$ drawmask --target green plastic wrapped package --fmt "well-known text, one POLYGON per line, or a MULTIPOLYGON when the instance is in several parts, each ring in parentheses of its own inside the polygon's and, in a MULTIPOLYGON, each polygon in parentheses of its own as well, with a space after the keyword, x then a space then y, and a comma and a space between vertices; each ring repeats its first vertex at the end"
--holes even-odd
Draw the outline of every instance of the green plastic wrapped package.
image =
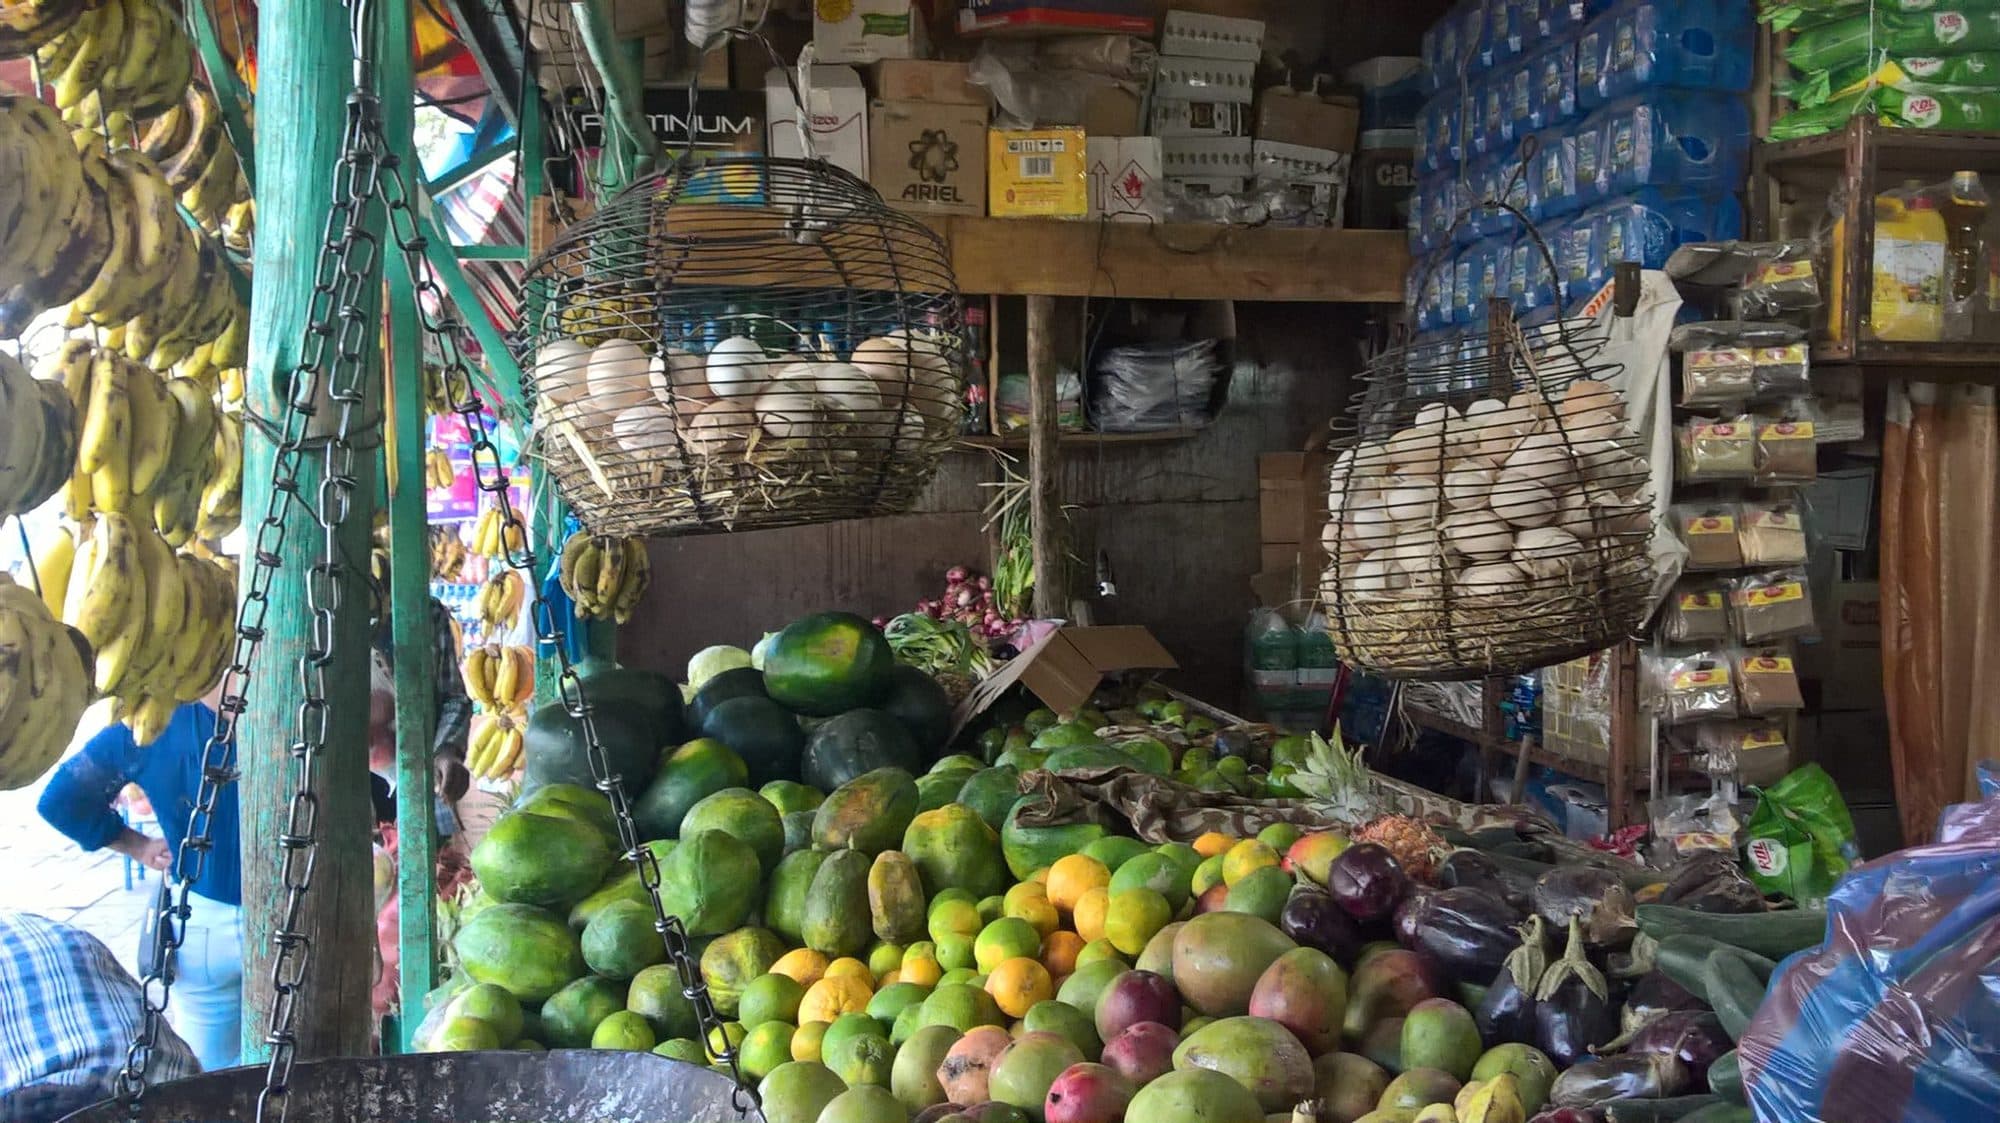
POLYGON ((1759 802, 1745 829, 1745 863, 1750 878, 1765 895, 1783 895, 1801 903, 1823 901, 1841 875, 1860 858, 1851 816, 1836 783, 1818 764, 1808 764, 1791 772, 1775 784, 1758 791, 1759 802))
POLYGON ((1858 14, 1799 33, 1784 50, 1786 61, 1799 70, 1815 71, 1864 64, 1878 52, 1909 55, 1950 54, 2000 49, 2000 9, 1974 9, 1954 5, 1952 9, 1923 12, 1877 11, 1872 22, 1867 14, 1858 14))
POLYGON ((1802 107, 1812 107, 1868 90, 1869 86, 1905 91, 1925 89, 1958 92, 1976 92, 2000 88, 2000 51, 1983 51, 1957 55, 1940 56, 1880 55, 1875 65, 1860 63, 1827 71, 1807 71, 1786 85, 1783 95, 1802 107))
POLYGON ((1963 10, 1976 10, 2000 7, 2000 0, 1878 0, 1871 4, 1869 0, 1779 0, 1761 4, 1758 19, 1776 29, 1801 31, 1822 26, 1872 10, 1884 14, 1928 12, 1943 8, 1963 10))
POLYGON ((1771 122, 1769 139, 1782 141, 1823 134, 1840 129, 1851 116, 1872 110, 1884 125, 1907 128, 1979 131, 2000 131, 2000 89, 1941 89, 1925 86, 1906 89, 1878 88, 1836 98, 1817 106, 1796 110, 1771 122))

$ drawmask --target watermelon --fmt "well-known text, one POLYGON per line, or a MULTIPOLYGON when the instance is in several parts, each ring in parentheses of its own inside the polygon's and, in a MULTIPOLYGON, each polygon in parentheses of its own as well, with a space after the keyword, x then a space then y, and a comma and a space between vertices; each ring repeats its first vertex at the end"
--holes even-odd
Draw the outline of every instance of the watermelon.
POLYGON ((868 620, 850 613, 831 612, 806 617, 787 626, 771 641, 765 657, 764 682, 771 697, 794 712, 815 716, 833 716, 849 710, 877 705, 889 692, 896 660, 885 638, 868 620))
POLYGON ((713 677, 696 692, 686 709, 686 722, 689 728, 702 731, 709 714, 722 703, 739 697, 768 697, 761 672, 753 668, 744 667, 730 669, 713 677))
POLYGON ((542 1002, 585 972, 578 935, 559 916, 528 905, 500 904, 486 909, 459 928, 452 944, 467 975, 476 982, 496 984, 523 1002, 542 1002))
POLYGON ((742 759, 719 741, 704 738, 687 743, 667 754, 658 775, 639 797, 632 808, 632 815, 642 836, 649 840, 678 837, 683 819, 696 802, 720 791, 744 786, 748 780, 748 770, 742 759))
POLYGON ((974 773, 961 788, 955 800, 971 809, 995 831, 1000 830, 1010 810, 1021 797, 1018 784, 1018 774, 1013 768, 997 766, 974 773))
MULTIPOLYGON (((708 711, 701 733, 726 745, 743 759, 749 771, 749 784, 760 787, 774 780, 797 780, 800 775, 800 758, 806 744, 806 737, 795 716, 770 698, 760 695, 747 695, 721 701, 708 711)), ((718 677, 717 682, 737 672, 733 671, 718 677)))
POLYGON ((679 743, 686 738, 689 725, 684 719, 680 693, 670 678, 654 671, 625 667, 610 659, 590 656, 577 663, 576 670, 585 699, 592 705, 594 719, 600 703, 634 710, 646 715, 651 725, 655 747, 679 743))
POLYGON ((861 775, 882 768, 895 767, 915 775, 925 771, 925 756, 900 722, 879 710, 855 709, 828 720, 813 732, 806 747, 802 769, 804 781, 828 792, 861 775))
MULTIPOLYGON (((525 768, 521 794, 526 795, 551 784, 570 784, 588 788, 596 786, 581 726, 558 701, 536 708, 524 733, 525 768)), ((628 796, 644 788, 653 778, 662 744, 658 713, 636 703, 592 696, 586 686, 586 698, 590 701, 593 727, 614 773, 622 779, 628 796)), ((674 723, 677 730, 679 717, 676 702, 674 723)))
POLYGON ((945 749, 950 739, 953 709, 948 693, 932 677, 919 669, 905 664, 899 664, 891 669, 889 690, 877 707, 901 722, 927 756, 934 757, 945 749))

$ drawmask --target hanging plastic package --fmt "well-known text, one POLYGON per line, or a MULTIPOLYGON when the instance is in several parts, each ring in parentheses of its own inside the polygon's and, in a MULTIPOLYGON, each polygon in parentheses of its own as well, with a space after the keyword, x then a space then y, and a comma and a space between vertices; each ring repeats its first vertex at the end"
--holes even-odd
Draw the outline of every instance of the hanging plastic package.
POLYGON ((2000 1091, 2000 855, 2000 765, 1988 760, 1979 766, 1981 801, 1947 808, 1939 820, 1938 841, 1891 854, 1859 866, 1842 879, 1829 897, 1826 941, 1784 960, 1739 1044, 1745 1090, 1757 1118, 1772 1123, 1927 1123, 1992 1118, 2000 1091))
POLYGON ((1859 856, 1851 816, 1836 783, 1818 764, 1807 764, 1757 794, 1759 802, 1746 827, 1744 844, 1750 878, 1767 895, 1782 895, 1807 904, 1824 898, 1859 856))
POLYGON ((1811 107, 1878 87, 1899 90, 1945 89, 1957 92, 2000 89, 2000 51, 1979 51, 1952 55, 1884 55, 1872 65, 1866 61, 1831 69, 1805 72, 1784 87, 1785 96, 1802 107, 1811 107))
POLYGON ((1204 427, 1212 418, 1210 405, 1214 387, 1226 370, 1215 339, 1115 347, 1107 350, 1097 363, 1091 380, 1090 417, 1103 432, 1134 432, 1204 427))

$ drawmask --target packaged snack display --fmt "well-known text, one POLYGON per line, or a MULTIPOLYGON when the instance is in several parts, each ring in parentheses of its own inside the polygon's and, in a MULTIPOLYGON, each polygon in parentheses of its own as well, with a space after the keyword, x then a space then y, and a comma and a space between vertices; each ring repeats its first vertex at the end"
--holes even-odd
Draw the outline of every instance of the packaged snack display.
POLYGON ((1755 427, 1754 480, 1761 484, 1792 484, 1809 483, 1817 478, 1817 445, 1814 422, 1808 418, 1759 418, 1755 427))
POLYGON ((1793 398, 1808 394, 1811 389, 1809 374, 1809 348, 1803 341, 1779 346, 1755 348, 1752 391, 1759 399, 1793 398))
POLYGON ((1687 568, 1691 570, 1723 570, 1739 568, 1745 563, 1739 540, 1739 511, 1734 504, 1725 502, 1676 504, 1671 507, 1672 526, 1689 553, 1687 568))
POLYGON ((1756 451, 1756 419, 1748 414, 1719 419, 1693 418, 1678 426, 1677 478, 1688 483, 1724 480, 1750 480, 1754 475, 1756 451))
POLYGON ((1685 581, 1677 585, 1668 598, 1663 612, 1661 634, 1665 641, 1676 644, 1711 640, 1727 640, 1730 635, 1730 621, 1725 588, 1720 581, 1685 581))
POLYGON ((1647 653, 1645 659, 1651 691, 1651 707, 1665 724, 1675 725, 1718 718, 1729 718, 1737 715, 1737 701, 1727 653, 1719 649, 1678 655, 1647 653))
POLYGON ((1791 653, 1785 646, 1732 651, 1731 657, 1740 711, 1749 716, 1760 716, 1803 709, 1804 702, 1791 653))
POLYGON ((1692 738, 1694 750, 1701 755, 1696 764, 1705 771, 1722 774, 1735 774, 1748 783, 1762 783, 1777 779, 1788 766, 1790 750, 1784 727, 1780 722, 1768 720, 1750 720, 1706 723, 1693 727, 1692 738))
POLYGON ((1816 627, 1805 570, 1792 568, 1765 571, 1737 577, 1730 583, 1730 604, 1736 633, 1745 643, 1760 644, 1779 639, 1813 634, 1816 627))
POLYGON ((1739 405, 1749 399, 1754 392, 1755 354, 1749 347, 1719 346, 1689 350, 1684 355, 1681 404, 1693 408, 1739 405))
POLYGON ((1807 559, 1808 547, 1801 507, 1796 501, 1754 501, 1743 503, 1738 523, 1738 536, 1744 565, 1803 565, 1807 559))

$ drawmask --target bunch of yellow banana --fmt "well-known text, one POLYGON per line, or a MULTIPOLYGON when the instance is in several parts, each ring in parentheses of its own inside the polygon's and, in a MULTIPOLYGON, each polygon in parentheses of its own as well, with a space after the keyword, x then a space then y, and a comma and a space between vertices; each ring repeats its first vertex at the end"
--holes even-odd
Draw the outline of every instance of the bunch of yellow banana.
POLYGON ((469 650, 462 666, 462 675, 469 697, 487 710, 509 709, 524 704, 534 695, 535 661, 533 650, 527 646, 488 644, 469 650))
MULTIPOLYGON (((132 119, 147 117, 177 103, 191 84, 194 48, 176 13, 157 0, 92 0, 70 25, 34 51, 44 78, 53 85, 58 107, 72 110, 93 96, 104 113, 115 112, 132 119)), ((98 125, 98 115, 92 112, 90 124, 98 125)))
POLYGON ((16 790, 36 781, 57 762, 72 740, 83 712, 92 698, 89 644, 49 612, 43 598, 0 573, 0 790, 16 790))
POLYGON ((652 337, 651 324, 654 315, 651 297, 644 295, 624 295, 600 289, 577 295, 564 305, 559 317, 565 335, 586 346, 594 346, 615 338, 623 338, 645 343, 652 337))
POLYGON ((24 57, 63 34, 76 24, 86 9, 86 0, 10 0, 0 6, 0 58, 24 57))
POLYGON ((37 509, 60 489, 68 476, 77 452, 77 414, 60 384, 37 381, 10 356, 0 352, 0 519, 37 509))
POLYGON ((498 507, 489 507, 475 523, 471 550, 475 555, 501 560, 512 554, 518 554, 524 549, 525 541, 524 530, 519 521, 507 522, 498 507))
POLYGON ((573 600, 578 618, 613 618, 620 623, 627 622, 649 586, 651 577, 649 556, 641 539, 590 535, 579 531, 566 541, 560 557, 559 576, 563 589, 573 600))
POLYGON ((161 734, 177 705, 199 699, 219 677, 232 654, 237 587, 232 573, 214 560, 175 551, 143 518, 108 511, 100 515, 87 532, 80 529, 71 555, 49 561, 50 573, 42 577, 45 598, 62 589, 63 620, 77 629, 95 650, 94 680, 99 693, 118 699, 120 719, 130 725, 139 744, 149 744, 161 734))
POLYGON ((249 199, 249 191, 242 176, 237 153, 223 127, 221 110, 212 93, 198 85, 190 85, 181 99, 142 125, 137 140, 138 149, 156 162, 179 197, 183 207, 209 234, 226 235, 231 210, 249 199))
POLYGON ((32 97, 0 96, 0 336, 17 337, 38 314, 79 297, 109 265, 121 230, 110 214, 109 171, 104 162, 80 159, 68 130, 54 111, 32 97))
POLYGON ((437 579, 449 582, 456 582, 461 574, 469 554, 455 526, 431 527, 431 568, 437 579))
POLYGON ((213 459, 216 469, 199 493, 196 533, 202 539, 217 540, 237 529, 241 522, 243 451, 243 422, 240 413, 221 412, 215 430, 213 459))
POLYGON ((422 369, 425 410, 428 415, 441 416, 452 413, 451 397, 442 368, 426 363, 422 369))
POLYGON ((479 615, 489 634, 516 619, 526 600, 526 585, 521 576, 511 568, 501 566, 495 568, 482 586, 477 598, 479 615))
POLYGON ((432 449, 426 452, 425 461, 426 488, 439 489, 451 487, 456 477, 456 471, 448 454, 441 449, 432 449))
POLYGON ((521 764, 524 753, 524 725, 512 712, 494 712, 480 715, 473 720, 468 741, 467 770, 475 779, 500 780, 510 776, 521 764))

